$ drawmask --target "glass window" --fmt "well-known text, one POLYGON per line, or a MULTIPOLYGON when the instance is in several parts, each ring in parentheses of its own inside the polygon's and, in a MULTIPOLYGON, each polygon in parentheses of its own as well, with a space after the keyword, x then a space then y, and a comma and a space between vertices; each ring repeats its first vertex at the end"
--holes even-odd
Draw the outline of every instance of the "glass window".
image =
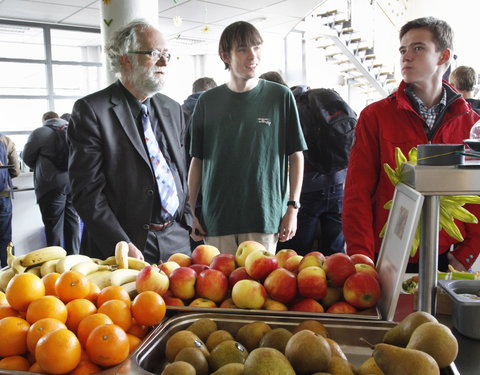
POLYGON ((0 23, 0 45, 1 57, 12 58, 41 59, 45 59, 45 51, 43 31, 42 29, 23 25, 13 25, 2 23, 0 23))
POLYGON ((56 95, 69 96, 75 96, 80 97, 98 90, 104 86, 104 75, 102 67, 83 66, 73 65, 53 65, 53 71, 54 93, 56 95))
POLYGON ((101 48, 101 37, 100 33, 94 33, 88 32, 57 29, 52 29, 51 32, 52 54, 52 59, 60 61, 93 62, 101 62, 102 57, 101 48))
POLYGON ((10 62, 0 62, 0 92, 4 95, 47 95, 47 89, 45 64, 10 62))
POLYGON ((55 99, 54 103, 55 107, 55 112, 59 114, 60 116, 65 113, 69 113, 71 114, 73 106, 77 98, 74 98, 70 99, 55 99))
POLYGON ((0 102, 0 132, 7 131, 30 131, 42 125, 42 115, 49 110, 47 99, 2 99, 0 102))

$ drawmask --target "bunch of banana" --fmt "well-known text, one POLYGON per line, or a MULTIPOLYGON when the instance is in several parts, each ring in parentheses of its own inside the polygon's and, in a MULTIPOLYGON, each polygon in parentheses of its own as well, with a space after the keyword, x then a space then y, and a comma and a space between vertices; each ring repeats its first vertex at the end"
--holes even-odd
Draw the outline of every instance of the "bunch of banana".
POLYGON ((42 264, 48 261, 61 259, 66 257, 66 251, 62 248, 58 246, 51 246, 35 250, 26 254, 19 256, 15 256, 13 253, 13 244, 10 242, 7 246, 7 264, 16 274, 26 272, 31 272, 40 275, 40 268, 42 264))

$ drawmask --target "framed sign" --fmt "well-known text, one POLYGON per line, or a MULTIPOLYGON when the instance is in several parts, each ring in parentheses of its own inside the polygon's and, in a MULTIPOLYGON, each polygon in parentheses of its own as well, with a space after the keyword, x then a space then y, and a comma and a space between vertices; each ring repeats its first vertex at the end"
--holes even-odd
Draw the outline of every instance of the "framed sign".
POLYGON ((377 305, 383 320, 393 320, 401 288, 402 283, 414 237, 420 216, 424 198, 422 194, 410 187, 400 182, 396 187, 390 212, 387 221, 385 234, 382 242, 378 260, 376 265, 382 290, 382 295, 377 305))

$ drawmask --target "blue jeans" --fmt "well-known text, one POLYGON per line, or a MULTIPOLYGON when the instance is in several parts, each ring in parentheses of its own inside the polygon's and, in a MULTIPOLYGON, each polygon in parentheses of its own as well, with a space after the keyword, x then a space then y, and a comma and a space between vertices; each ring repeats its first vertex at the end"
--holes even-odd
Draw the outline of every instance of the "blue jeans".
POLYGON ((342 221, 341 214, 342 210, 344 193, 343 184, 337 184, 329 187, 323 190, 305 193, 302 193, 300 199, 301 207, 298 213, 298 218, 297 231, 295 237, 284 243, 278 242, 277 251, 281 249, 293 249, 300 255, 304 255, 312 251, 321 251, 325 256, 340 252, 345 252, 345 241, 342 229, 342 221), (314 242, 320 230, 320 235, 318 239, 319 249, 313 249, 314 242))
POLYGON ((8 266, 6 261, 7 257, 6 248, 8 244, 12 239, 12 202, 10 197, 6 197, 4 198, 0 198, 0 257, 1 267, 8 266))

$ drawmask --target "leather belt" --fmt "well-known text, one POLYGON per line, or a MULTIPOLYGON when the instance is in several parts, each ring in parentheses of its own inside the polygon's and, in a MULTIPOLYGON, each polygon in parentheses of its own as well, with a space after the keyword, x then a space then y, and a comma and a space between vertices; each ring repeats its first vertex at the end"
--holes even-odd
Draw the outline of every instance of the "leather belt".
POLYGON ((154 223, 150 223, 149 226, 149 230, 154 231, 162 231, 171 226, 174 224, 174 220, 172 220, 160 224, 154 223))
POLYGON ((0 198, 5 198, 10 197, 10 190, 6 191, 0 192, 0 198))

